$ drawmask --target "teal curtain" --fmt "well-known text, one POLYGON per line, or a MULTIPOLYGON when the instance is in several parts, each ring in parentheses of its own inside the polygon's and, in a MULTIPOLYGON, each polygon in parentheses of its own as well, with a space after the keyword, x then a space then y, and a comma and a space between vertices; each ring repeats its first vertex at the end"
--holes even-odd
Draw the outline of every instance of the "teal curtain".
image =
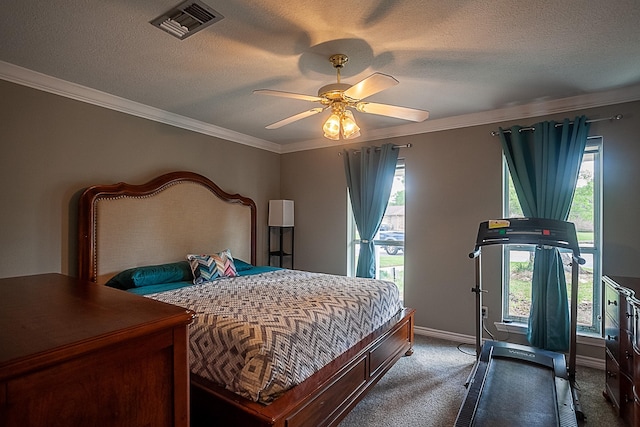
MULTIPOLYGON (((572 122, 567 118, 561 123, 550 121, 536 123, 532 129, 524 129, 520 126, 515 126, 510 129, 510 133, 500 129, 500 137, 504 153, 520 204, 526 217, 548 218, 566 221, 568 217, 588 136, 589 124, 585 116, 580 116, 572 122)), ((557 248, 536 248, 532 284, 532 299, 527 336, 530 343, 537 347, 555 351, 564 351, 569 348, 570 326, 566 281, 560 254, 557 248)))
POLYGON ((344 150, 343 153, 346 179, 357 229, 360 236, 360 248, 356 276, 374 278, 376 272, 374 239, 380 227, 389 199, 393 182, 399 150, 393 148, 394 144, 385 144, 380 147, 364 147, 359 150, 344 150))

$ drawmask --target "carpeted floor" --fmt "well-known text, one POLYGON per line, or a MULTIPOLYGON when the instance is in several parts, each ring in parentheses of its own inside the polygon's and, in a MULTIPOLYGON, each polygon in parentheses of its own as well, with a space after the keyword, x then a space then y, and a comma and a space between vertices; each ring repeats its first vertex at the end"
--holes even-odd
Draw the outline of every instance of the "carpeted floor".
MULTIPOLYGON (((409 426, 453 426, 466 390, 464 386, 473 366, 475 359, 473 346, 466 345, 458 347, 457 343, 449 341, 416 335, 414 354, 401 359, 339 425, 339 427, 390 426, 396 427, 409 426)), ((582 408, 587 418, 581 425, 586 427, 591 426, 623 427, 624 423, 617 416, 612 408, 603 398, 604 372, 599 370, 577 366, 576 381, 580 391, 582 408)))

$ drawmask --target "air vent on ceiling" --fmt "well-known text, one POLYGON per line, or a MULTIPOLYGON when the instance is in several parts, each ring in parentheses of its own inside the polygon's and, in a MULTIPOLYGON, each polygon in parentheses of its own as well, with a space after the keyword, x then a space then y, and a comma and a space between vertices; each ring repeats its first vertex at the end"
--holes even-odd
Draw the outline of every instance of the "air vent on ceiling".
POLYGON ((200 1, 194 0, 189 0, 178 5, 150 22, 153 25, 182 40, 218 21, 224 18, 223 16, 213 9, 200 1))

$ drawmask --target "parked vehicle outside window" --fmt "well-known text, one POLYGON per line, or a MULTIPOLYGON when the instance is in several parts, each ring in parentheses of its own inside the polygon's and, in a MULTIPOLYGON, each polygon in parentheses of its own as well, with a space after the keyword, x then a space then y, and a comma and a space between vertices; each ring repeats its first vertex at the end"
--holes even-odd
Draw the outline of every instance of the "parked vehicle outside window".
POLYGON ((396 255, 400 251, 404 251, 404 231, 385 230, 379 232, 379 238, 382 246, 388 255, 396 255), (390 241, 397 242, 399 243, 390 243, 390 241))

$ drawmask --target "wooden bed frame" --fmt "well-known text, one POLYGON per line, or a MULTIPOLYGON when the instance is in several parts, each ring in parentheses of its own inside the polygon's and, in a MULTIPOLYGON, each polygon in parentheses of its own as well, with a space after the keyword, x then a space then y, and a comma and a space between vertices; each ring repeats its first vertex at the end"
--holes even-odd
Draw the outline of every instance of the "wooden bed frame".
MULTIPOLYGON (((131 267, 179 261, 188 253, 211 253, 230 248, 234 257, 256 263, 257 208, 253 200, 239 195, 226 193, 206 177, 190 172, 172 172, 140 185, 123 183, 93 186, 85 190, 79 201, 79 277, 102 285, 116 273, 131 267)), ((402 355, 411 355, 414 336, 414 310, 405 308, 391 320, 309 378, 286 392, 269 405, 253 402, 195 375, 191 375, 191 405, 192 425, 287 426, 336 426, 402 355)))

